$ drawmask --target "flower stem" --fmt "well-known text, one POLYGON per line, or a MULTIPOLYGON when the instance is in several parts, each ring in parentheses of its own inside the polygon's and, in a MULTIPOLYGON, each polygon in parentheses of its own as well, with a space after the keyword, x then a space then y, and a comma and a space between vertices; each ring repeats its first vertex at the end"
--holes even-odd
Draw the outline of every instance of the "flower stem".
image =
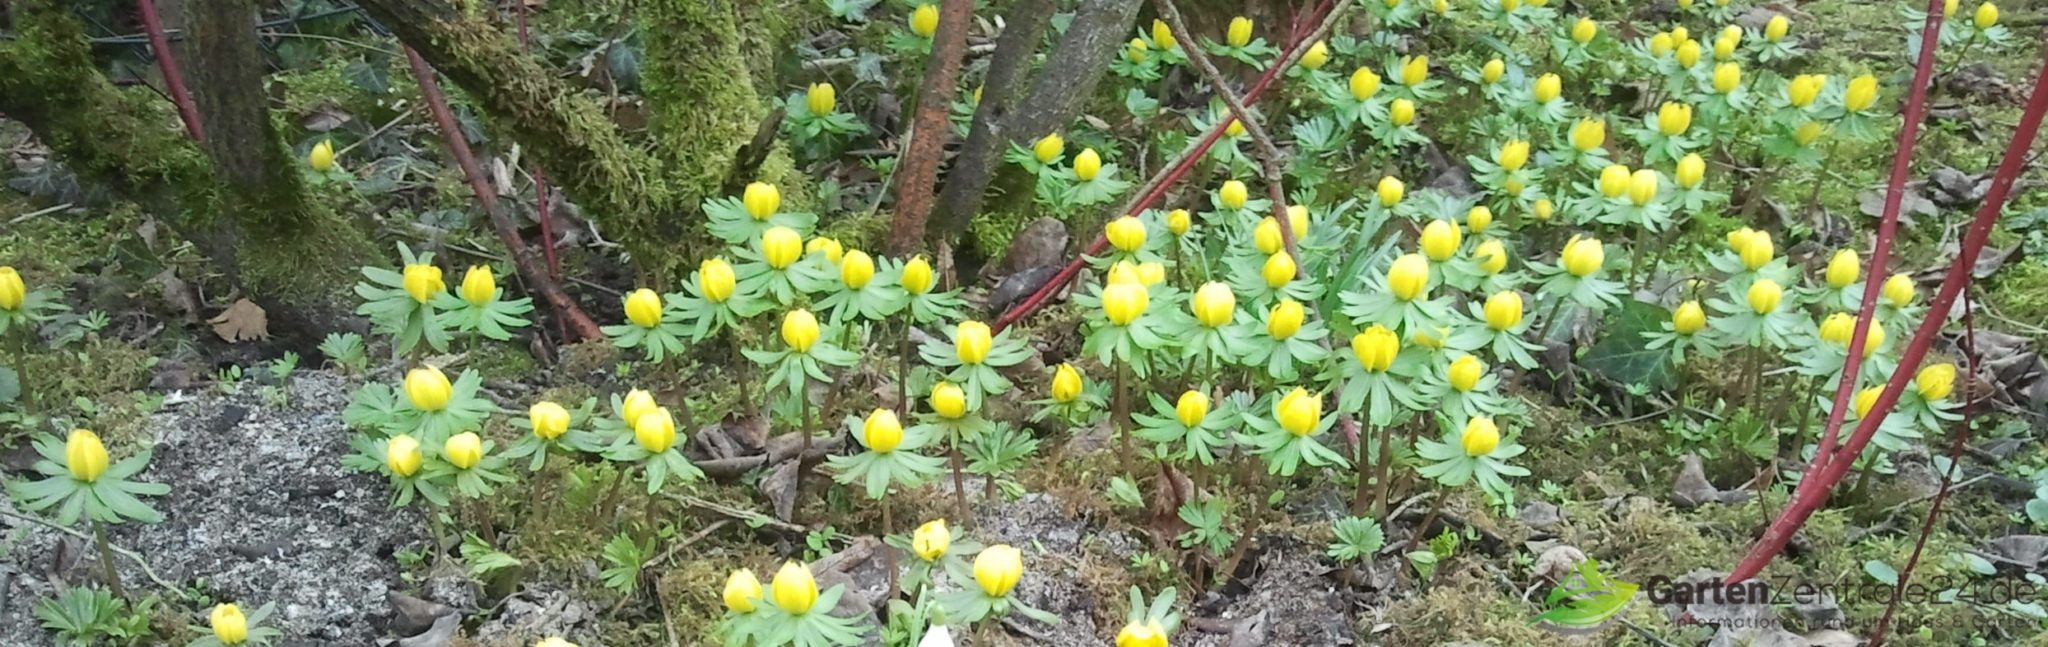
POLYGON ((910 420, 911 407, 908 394, 909 355, 911 351, 910 344, 910 333, 912 326, 910 318, 906 316, 899 339, 898 348, 899 359, 898 366, 898 416, 905 421, 910 420))
MULTIPOLYGON (((897 550, 889 550, 887 546, 883 551, 889 576, 889 581, 886 598, 892 600, 897 597, 899 590, 897 554, 897 550)), ((882 536, 887 537, 893 534, 894 528, 890 498, 886 495, 879 501, 882 513, 882 536)))
POLYGON ((1129 404, 1126 392, 1125 384, 1128 368, 1128 364, 1119 364, 1114 374, 1112 423, 1116 426, 1119 437, 1119 456, 1122 472, 1126 478, 1134 478, 1133 463, 1133 447, 1128 421, 1129 404))
POLYGON ((106 536, 104 523, 94 519, 92 523, 95 544, 104 579, 116 598, 126 599, 126 592, 113 563, 113 554, 106 536))
POLYGON ((801 487, 804 473, 803 462, 810 453, 812 444, 812 435, 808 397, 808 377, 799 379, 796 396, 798 400, 798 431, 801 435, 801 449, 796 458, 797 466, 792 481, 792 491, 798 494, 800 499, 801 487))
POLYGON ((957 433, 952 439, 949 455, 952 470, 957 510, 957 516, 965 522, 971 521, 968 504, 964 492, 964 462, 960 446, 960 440, 957 433))

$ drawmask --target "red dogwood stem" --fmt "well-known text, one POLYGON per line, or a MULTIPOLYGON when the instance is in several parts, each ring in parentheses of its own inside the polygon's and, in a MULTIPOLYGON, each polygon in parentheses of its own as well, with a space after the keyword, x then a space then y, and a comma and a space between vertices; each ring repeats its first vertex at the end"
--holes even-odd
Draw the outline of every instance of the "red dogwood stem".
POLYGON ((138 12, 143 22, 147 36, 166 86, 166 91, 177 109, 181 120, 193 141, 204 141, 203 128, 194 101, 186 89, 180 72, 168 43, 165 29, 153 0, 137 0, 138 12))
MULTIPOLYGON (((1824 503, 1831 488, 1845 477, 1859 455, 1912 381, 1958 296, 1972 279, 1971 274, 2021 170, 2026 166, 2029 152, 2048 107, 2048 60, 2044 60, 2020 121, 1985 196, 1936 295, 1930 301, 1927 312, 1870 412, 1860 420, 1854 432, 1817 474, 1810 471, 1790 504, 1725 580, 1731 584, 1757 575, 1781 550, 1807 519, 1824 503)), ((1838 419, 1846 405, 1838 398, 1831 420, 1838 419)), ((1867 295, 1865 309, 1867 314, 1870 299, 1867 295)), ((1834 427, 1823 432, 1833 436, 1834 427)))

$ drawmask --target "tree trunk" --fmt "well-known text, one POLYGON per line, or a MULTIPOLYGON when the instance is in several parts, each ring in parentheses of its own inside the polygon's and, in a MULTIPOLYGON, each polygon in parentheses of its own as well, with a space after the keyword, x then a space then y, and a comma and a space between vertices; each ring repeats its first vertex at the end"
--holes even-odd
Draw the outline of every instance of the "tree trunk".
POLYGON ((949 119, 951 103, 956 91, 974 4, 973 0, 944 0, 933 44, 933 51, 928 59, 909 139, 898 170, 896 210, 893 217, 890 247, 893 253, 908 256, 922 247, 940 160, 953 131, 949 119))
POLYGON ((999 37, 982 88, 982 94, 966 140, 954 161, 935 207, 933 235, 943 243, 952 243, 965 232, 967 223, 980 208, 983 193, 1005 146, 1012 139, 1004 127, 1010 112, 1027 88, 1028 72, 1054 9, 1054 0, 1021 0, 1006 16, 1006 25, 999 37))

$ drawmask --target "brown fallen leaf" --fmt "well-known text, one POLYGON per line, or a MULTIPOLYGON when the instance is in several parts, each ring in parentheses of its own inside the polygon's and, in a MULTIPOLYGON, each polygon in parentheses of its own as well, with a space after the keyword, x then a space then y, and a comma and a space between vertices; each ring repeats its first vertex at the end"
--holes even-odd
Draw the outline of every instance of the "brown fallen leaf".
POLYGON ((261 307, 246 299, 240 299, 218 315, 208 320, 216 334, 224 340, 231 343, 255 340, 268 340, 270 336, 267 330, 267 314, 261 307))

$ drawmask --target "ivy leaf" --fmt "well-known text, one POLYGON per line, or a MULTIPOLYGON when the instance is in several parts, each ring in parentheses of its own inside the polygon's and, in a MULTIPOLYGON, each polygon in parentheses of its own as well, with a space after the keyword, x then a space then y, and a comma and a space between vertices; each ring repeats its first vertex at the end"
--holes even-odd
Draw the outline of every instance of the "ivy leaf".
POLYGON ((1647 386, 1656 389, 1670 389, 1675 381, 1667 353, 1650 347, 1644 333, 1660 330, 1660 325, 1668 316, 1664 308, 1632 299, 1623 303, 1612 325, 1603 328, 1603 338, 1588 350, 1580 363, 1594 373, 1620 384, 1647 386))

